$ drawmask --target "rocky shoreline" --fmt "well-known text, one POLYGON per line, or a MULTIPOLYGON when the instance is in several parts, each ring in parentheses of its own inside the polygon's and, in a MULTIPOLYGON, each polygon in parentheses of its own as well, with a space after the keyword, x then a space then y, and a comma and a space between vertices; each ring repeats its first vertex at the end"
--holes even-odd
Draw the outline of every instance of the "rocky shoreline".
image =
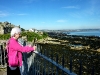
POLYGON ((53 32, 49 33, 51 32, 48 33, 49 37, 48 37, 45 39, 44 39, 37 41, 38 43, 47 44, 55 44, 68 46, 71 48, 69 49, 76 50, 85 50, 96 51, 100 52, 100 44, 99 46, 100 40, 99 41, 100 37, 98 36, 83 36, 73 35, 69 35, 61 33, 57 33, 53 32))
POLYGON ((80 50, 89 48, 89 46, 79 46, 69 45, 68 42, 70 41, 66 40, 61 40, 49 37, 48 38, 37 41, 37 43, 46 44, 56 44, 61 45, 70 46, 71 50, 72 49, 80 50))

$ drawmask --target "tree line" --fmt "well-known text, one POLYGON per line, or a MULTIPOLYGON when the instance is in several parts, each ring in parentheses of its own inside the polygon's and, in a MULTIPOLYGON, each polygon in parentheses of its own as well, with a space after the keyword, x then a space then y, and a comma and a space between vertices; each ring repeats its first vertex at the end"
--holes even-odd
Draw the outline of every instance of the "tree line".
MULTIPOLYGON (((40 39, 46 38, 48 35, 46 32, 44 32, 41 34, 42 33, 29 32, 23 32, 22 31, 21 36, 26 36, 27 37, 27 41, 33 41, 35 39, 39 40, 40 39)), ((6 33, 8 34, 0 34, 0 40, 8 40, 10 37, 10 33, 6 33)))

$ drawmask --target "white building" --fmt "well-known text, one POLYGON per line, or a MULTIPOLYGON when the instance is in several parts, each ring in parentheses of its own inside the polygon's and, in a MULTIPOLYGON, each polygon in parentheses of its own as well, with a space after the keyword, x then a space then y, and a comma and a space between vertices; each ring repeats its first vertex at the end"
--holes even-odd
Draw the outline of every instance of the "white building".
POLYGON ((33 32, 37 33, 39 31, 33 28, 32 28, 28 30, 31 32, 33 32))

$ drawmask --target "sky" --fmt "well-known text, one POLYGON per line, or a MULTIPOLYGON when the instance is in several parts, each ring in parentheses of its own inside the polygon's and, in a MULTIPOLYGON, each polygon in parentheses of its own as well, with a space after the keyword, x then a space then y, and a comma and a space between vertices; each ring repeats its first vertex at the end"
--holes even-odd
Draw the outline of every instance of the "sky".
POLYGON ((79 29, 96 28, 100 28, 100 0, 0 0, 0 22, 4 22, 7 21, 15 25, 21 25, 19 26, 25 29, 29 29, 34 28, 39 30, 44 29, 54 30, 63 29, 79 29))

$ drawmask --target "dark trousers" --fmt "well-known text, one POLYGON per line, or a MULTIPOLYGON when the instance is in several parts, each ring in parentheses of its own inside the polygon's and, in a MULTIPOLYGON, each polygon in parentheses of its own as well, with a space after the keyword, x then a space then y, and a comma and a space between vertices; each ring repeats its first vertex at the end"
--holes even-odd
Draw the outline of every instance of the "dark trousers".
MULTIPOLYGON (((7 75, 21 75, 20 72, 19 68, 18 66, 16 70, 11 70, 9 66, 8 67, 7 65, 7 75)), ((8 59, 9 58, 6 58, 7 64, 8 65, 8 59)))
POLYGON ((7 75, 16 75, 14 74, 18 75, 22 75, 20 73, 19 67, 18 66, 16 70, 12 70, 8 67, 10 66, 7 66, 7 75))

